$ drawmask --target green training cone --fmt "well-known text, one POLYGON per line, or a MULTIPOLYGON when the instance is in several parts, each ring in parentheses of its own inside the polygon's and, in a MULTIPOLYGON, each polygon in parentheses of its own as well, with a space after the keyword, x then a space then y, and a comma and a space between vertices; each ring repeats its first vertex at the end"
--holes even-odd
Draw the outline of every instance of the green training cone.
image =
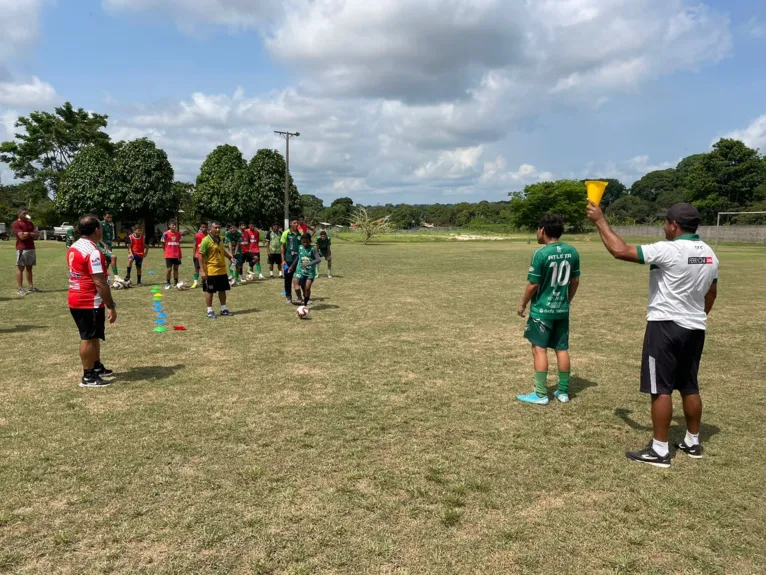
POLYGON ((161 326, 157 326, 159 327, 154 328, 153 332, 165 332, 167 331, 165 327, 161 326))

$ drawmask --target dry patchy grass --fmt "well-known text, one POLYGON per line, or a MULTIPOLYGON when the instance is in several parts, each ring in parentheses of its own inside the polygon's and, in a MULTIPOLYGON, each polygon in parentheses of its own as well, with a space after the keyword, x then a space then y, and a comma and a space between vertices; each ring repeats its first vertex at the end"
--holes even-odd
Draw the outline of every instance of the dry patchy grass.
MULTIPOLYGON (((188 331, 154 334, 149 289, 118 293, 120 322, 109 330, 103 359, 119 373, 117 383, 105 391, 78 389, 77 337, 67 310, 63 245, 40 245, 37 284, 47 293, 19 298, 14 295, 12 246, 1 246, 0 331, 0 573, 346 573, 350 574, 481 573, 756 573, 765 571, 766 510, 763 493, 766 392, 760 382, 766 341, 764 295, 766 260, 760 247, 723 247, 719 304, 713 315, 702 372, 706 458, 697 462, 677 456, 670 471, 627 464, 623 453, 648 441, 648 403, 637 391, 648 269, 611 261, 597 242, 577 242, 583 258, 583 280, 572 318, 573 402, 544 408, 521 405, 513 398, 532 387, 531 357, 515 313, 533 246, 517 242, 336 246, 336 278, 317 282, 312 320, 301 322, 285 304, 277 279, 234 289, 229 300, 236 317, 207 321, 200 292, 168 292, 164 301, 172 324, 186 324, 188 331)), ((673 440, 683 435, 682 420, 675 418, 673 440)), ((162 273, 155 255, 146 264, 162 273)))

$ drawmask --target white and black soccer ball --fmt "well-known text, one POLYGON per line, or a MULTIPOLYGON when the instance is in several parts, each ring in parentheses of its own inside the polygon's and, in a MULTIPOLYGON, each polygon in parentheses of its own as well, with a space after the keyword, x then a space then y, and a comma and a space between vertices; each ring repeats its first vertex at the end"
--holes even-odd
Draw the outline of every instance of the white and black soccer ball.
POLYGON ((255 275, 252 273, 248 273, 246 277, 247 282, 248 281, 252 281, 255 279, 255 275))
POLYGON ((176 289, 180 291, 184 291, 190 288, 189 287, 184 281, 179 281, 177 285, 176 284, 176 289))
POLYGON ((111 288, 114 289, 118 290, 125 289, 130 286, 126 286, 125 280, 124 280, 118 276, 114 276, 111 281, 111 288))
POLYGON ((301 319, 308 319, 310 314, 309 308, 306 306, 299 306, 296 311, 297 316, 301 319))

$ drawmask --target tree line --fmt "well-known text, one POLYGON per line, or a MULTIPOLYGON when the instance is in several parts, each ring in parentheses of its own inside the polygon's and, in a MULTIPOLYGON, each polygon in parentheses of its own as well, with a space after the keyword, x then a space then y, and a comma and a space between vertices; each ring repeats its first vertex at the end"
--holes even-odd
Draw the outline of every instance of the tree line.
MULTIPOLYGON (((37 111, 18 119, 15 126, 20 129, 14 140, 0 144, 0 161, 7 163, 21 183, 0 187, 0 219, 10 222, 19 206, 27 206, 41 225, 52 225, 88 212, 110 212, 123 221, 144 220, 147 229, 153 229, 154 222, 180 216, 182 222, 194 227, 202 219, 252 222, 263 229, 282 221, 284 210, 284 186, 286 166, 283 156, 276 150, 260 149, 248 162, 236 145, 219 145, 203 162, 195 182, 174 181, 174 172, 166 153, 147 138, 113 143, 106 131, 108 116, 76 109, 69 102, 51 112, 37 111)), ((766 159, 757 151, 734 139, 720 139, 709 152, 686 157, 674 168, 650 172, 628 187, 616 179, 610 179, 602 202, 608 218, 615 224, 659 224, 667 207, 685 200, 699 208, 704 224, 713 224, 719 211, 766 211, 766 159)), ((370 220, 385 220, 392 228, 405 229, 427 224, 439 227, 506 227, 522 229, 535 227, 542 213, 554 212, 562 214, 572 232, 586 228, 584 180, 559 180, 528 185, 523 190, 511 192, 507 201, 447 204, 390 204, 364 207, 370 220)), ((319 196, 300 194, 290 174, 289 179, 291 214, 304 216, 308 221, 350 226, 358 207, 350 197, 337 198, 327 207, 319 196)), ((753 223, 766 221, 762 216, 739 216, 733 223, 753 223)))

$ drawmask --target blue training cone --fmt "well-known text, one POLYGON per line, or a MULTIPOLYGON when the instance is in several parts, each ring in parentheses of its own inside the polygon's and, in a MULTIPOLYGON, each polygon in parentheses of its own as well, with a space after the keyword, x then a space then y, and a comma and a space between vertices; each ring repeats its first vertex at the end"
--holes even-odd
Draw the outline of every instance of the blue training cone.
POLYGON ((166 319, 168 318, 167 314, 163 313, 160 313, 156 316, 161 319, 166 319))
POLYGON ((154 323, 157 325, 165 325, 165 321, 161 319, 156 319, 154 323))

